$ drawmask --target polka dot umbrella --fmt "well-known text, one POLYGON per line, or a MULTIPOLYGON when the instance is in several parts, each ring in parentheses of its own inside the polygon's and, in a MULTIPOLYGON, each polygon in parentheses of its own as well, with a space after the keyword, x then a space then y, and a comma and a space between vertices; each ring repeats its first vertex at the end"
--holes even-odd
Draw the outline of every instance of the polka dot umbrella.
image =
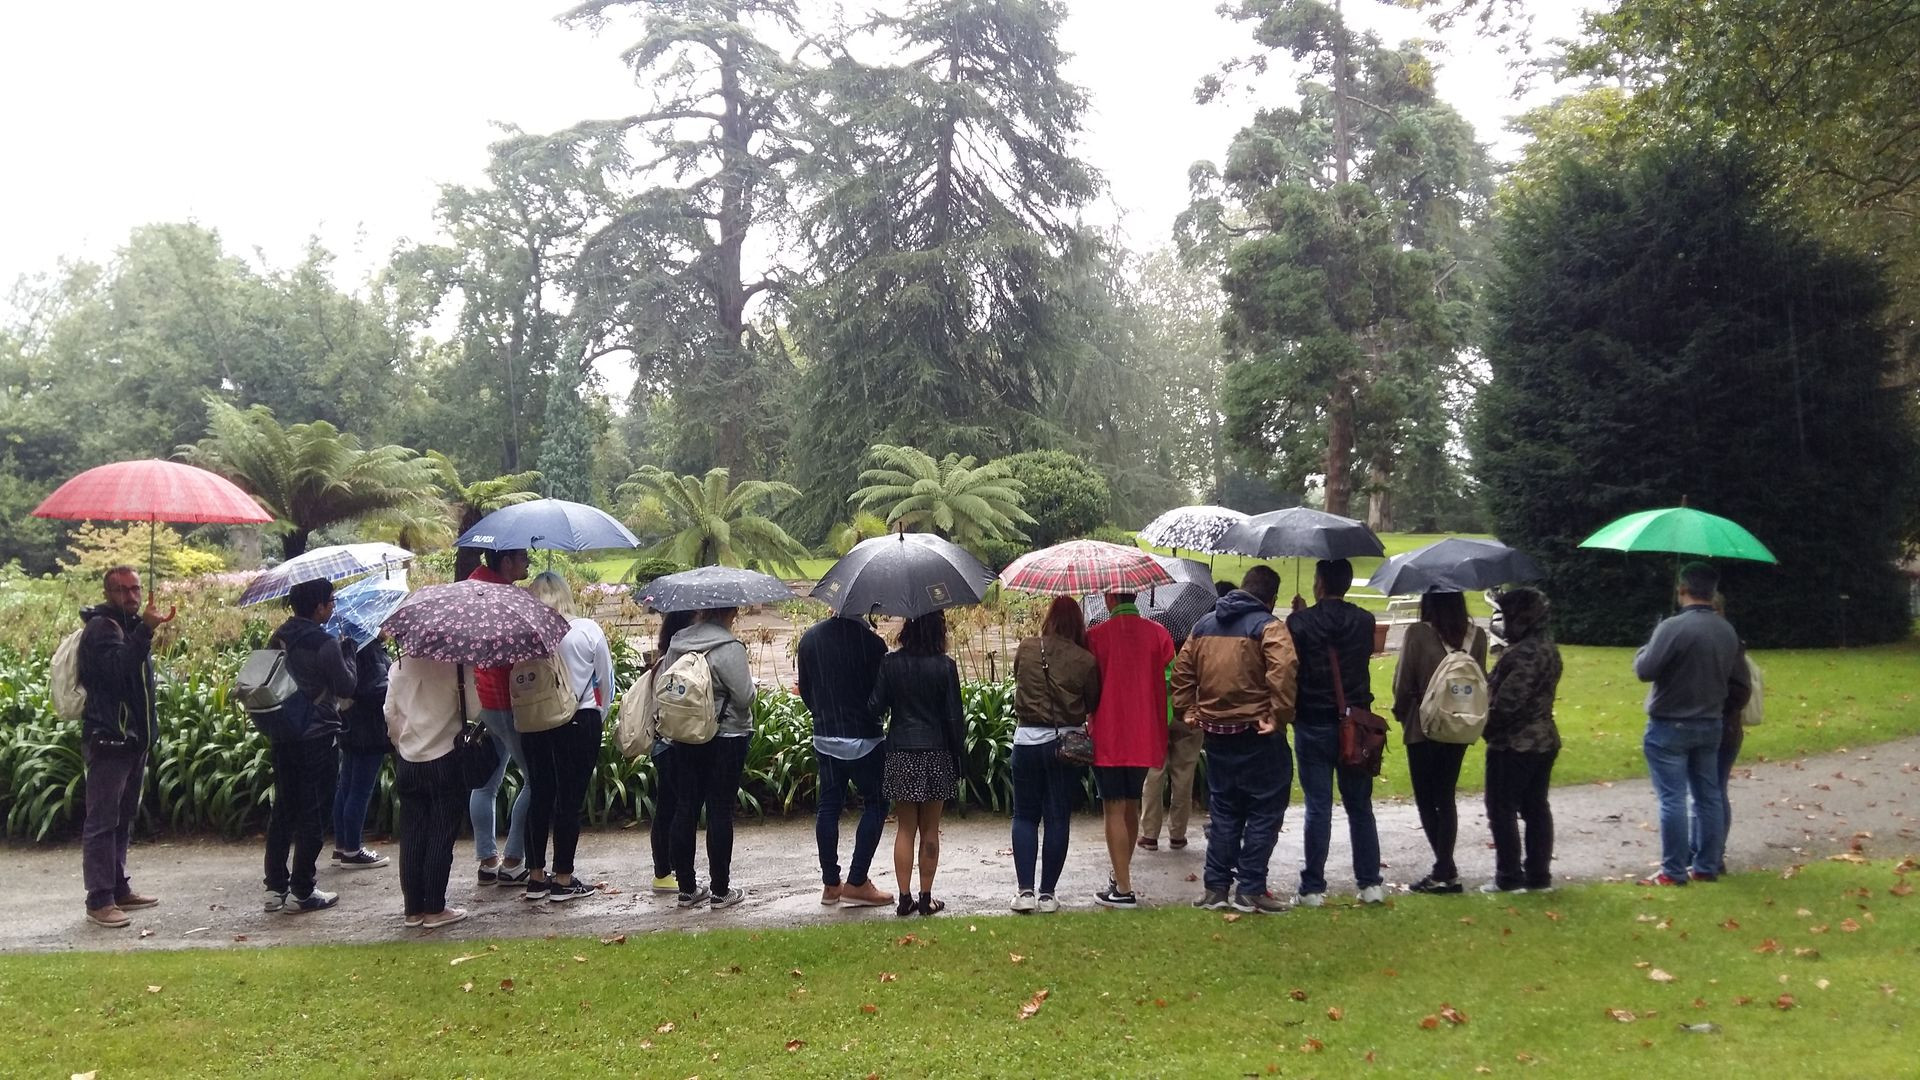
POLYGON ((444 662, 470 664, 482 668, 500 667, 552 654, 570 629, 567 619, 520 587, 470 580, 420 589, 398 607, 383 625, 387 632, 401 643, 406 654, 444 662))

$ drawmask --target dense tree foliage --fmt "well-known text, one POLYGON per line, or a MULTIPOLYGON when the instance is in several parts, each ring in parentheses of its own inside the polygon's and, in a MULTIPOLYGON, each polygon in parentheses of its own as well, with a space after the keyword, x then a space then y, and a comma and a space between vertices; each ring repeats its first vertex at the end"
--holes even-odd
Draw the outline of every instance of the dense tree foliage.
POLYGON ((1758 153, 1682 134, 1619 158, 1569 156, 1537 171, 1537 182, 1514 195, 1501 244, 1488 355, 1494 376, 1483 397, 1478 435, 1481 468, 1501 538, 1543 559, 1560 632, 1568 641, 1635 643, 1670 605, 1673 558, 1577 550, 1579 540, 1621 514, 1685 502, 1750 527, 1780 559, 1780 566, 1723 563, 1729 614, 1754 646, 1854 643, 1903 637, 1912 625, 1896 569, 1903 509, 1912 499, 1913 429, 1898 391, 1887 386, 1891 353, 1880 319, 1886 288, 1874 263, 1829 249, 1781 197, 1777 178, 1758 153))
POLYGON ((1002 458, 996 462, 1022 487, 1021 508, 1034 522, 1025 529, 1029 540, 1037 547, 1084 536, 1109 519, 1111 497, 1109 485, 1099 472, 1077 456, 1057 450, 1031 451, 1002 458))

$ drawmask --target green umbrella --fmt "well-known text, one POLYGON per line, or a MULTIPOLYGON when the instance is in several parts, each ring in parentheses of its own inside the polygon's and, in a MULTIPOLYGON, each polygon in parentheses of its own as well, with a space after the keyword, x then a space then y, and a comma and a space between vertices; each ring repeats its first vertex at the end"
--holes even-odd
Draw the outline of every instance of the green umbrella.
POLYGON ((1580 548, 1617 550, 1625 552, 1658 552, 1777 563, 1775 556, 1747 530, 1731 520, 1683 506, 1638 512, 1621 518, 1603 527, 1580 543, 1580 548))

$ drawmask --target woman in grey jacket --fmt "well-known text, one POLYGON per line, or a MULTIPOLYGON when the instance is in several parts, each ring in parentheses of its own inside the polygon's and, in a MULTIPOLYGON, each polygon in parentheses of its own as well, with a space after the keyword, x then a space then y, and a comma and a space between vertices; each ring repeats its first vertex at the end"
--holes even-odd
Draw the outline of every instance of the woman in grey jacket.
POLYGON ((709 902, 715 910, 741 904, 746 894, 730 884, 734 809, 751 740, 754 688, 745 647, 731 631, 738 609, 726 608, 697 611, 693 624, 675 635, 658 668, 664 672, 686 653, 704 653, 712 673, 717 722, 716 737, 703 744, 673 744, 675 809, 671 829, 671 856, 679 890, 676 903, 686 909, 709 902), (710 886, 698 887, 694 860, 695 835, 702 806, 706 812, 710 886))
POLYGON ((930 893, 939 858, 939 828, 945 800, 955 798, 964 750, 964 714, 957 666, 947 654, 947 631, 942 610, 911 618, 900 631, 899 647, 882 659, 868 709, 887 722, 883 795, 893 802, 897 822, 894 849, 895 868, 900 894, 896 915, 934 915, 946 907, 930 893), (917 847, 921 884, 917 898, 908 892, 917 847))

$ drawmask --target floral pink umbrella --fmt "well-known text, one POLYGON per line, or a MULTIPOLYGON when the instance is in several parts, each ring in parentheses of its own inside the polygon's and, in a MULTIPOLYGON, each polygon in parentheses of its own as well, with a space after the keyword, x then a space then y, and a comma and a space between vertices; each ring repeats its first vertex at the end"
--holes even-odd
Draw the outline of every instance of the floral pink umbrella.
POLYGON ((568 620, 527 592, 514 586, 470 580, 420 589, 392 613, 383 628, 400 642, 407 655, 485 668, 500 667, 553 654, 569 630, 568 620))

